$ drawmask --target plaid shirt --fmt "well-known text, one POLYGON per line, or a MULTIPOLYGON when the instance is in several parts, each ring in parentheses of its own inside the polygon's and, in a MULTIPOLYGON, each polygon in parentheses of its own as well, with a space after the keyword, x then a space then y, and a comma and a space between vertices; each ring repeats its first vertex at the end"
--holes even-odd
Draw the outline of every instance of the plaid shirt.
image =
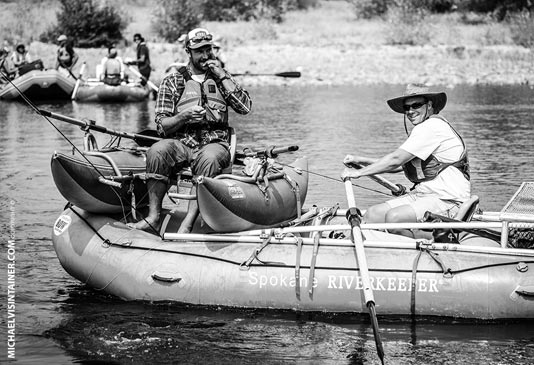
MULTIPOLYGON (((155 109, 155 122, 157 126, 158 133, 164 138, 166 135, 161 123, 162 118, 171 117, 177 114, 177 106, 181 96, 185 88, 185 81, 181 74, 177 73, 173 73, 164 78, 159 88, 155 109)), ((168 137, 176 138, 180 140, 189 147, 194 147, 207 144, 211 142, 222 140, 227 142, 228 136, 227 128, 223 129, 215 128, 207 124, 203 124, 200 128, 192 128, 192 126, 187 126, 184 130, 180 130, 168 137)), ((233 78, 229 78, 237 86, 234 92, 228 92, 221 83, 215 80, 222 95, 227 104, 239 114, 248 114, 251 109, 252 102, 247 91, 243 89, 235 82, 233 78)))

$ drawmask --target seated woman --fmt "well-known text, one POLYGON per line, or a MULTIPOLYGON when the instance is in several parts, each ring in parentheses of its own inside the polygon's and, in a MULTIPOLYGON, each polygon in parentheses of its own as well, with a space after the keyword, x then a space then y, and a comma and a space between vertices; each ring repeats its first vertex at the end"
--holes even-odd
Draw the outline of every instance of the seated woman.
POLYGON ((17 68, 13 65, 11 60, 8 56, 9 51, 5 48, 0 48, 0 71, 3 75, 0 75, 0 86, 8 82, 4 76, 8 77, 11 80, 15 78, 17 73, 17 68))
POLYGON ((108 85, 117 86, 121 84, 125 77, 124 72, 124 64, 121 58, 117 56, 117 49, 113 46, 108 47, 108 56, 102 59, 102 73, 100 76, 101 81, 108 85))
POLYGON ((25 45, 23 44, 18 44, 15 50, 11 56, 11 60, 14 66, 18 68, 19 67, 23 65, 27 64, 31 62, 30 57, 27 50, 25 49, 25 45))

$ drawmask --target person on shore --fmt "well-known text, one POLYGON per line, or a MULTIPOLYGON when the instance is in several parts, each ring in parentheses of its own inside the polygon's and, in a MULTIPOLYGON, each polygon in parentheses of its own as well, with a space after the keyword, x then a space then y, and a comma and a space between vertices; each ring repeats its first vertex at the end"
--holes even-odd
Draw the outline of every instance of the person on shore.
MULTIPOLYGON (((347 155, 343 162, 348 166, 353 162, 369 166, 358 169, 346 167, 341 174, 342 179, 355 178, 389 172, 404 171, 405 175, 414 185, 410 192, 404 195, 370 207, 362 219, 368 223, 393 223, 422 221, 426 211, 453 218, 461 204, 469 199, 471 192, 469 166, 465 142, 444 117, 438 114, 445 106, 448 96, 443 92, 431 92, 425 84, 409 84, 403 96, 386 101, 393 111, 404 114, 405 130, 407 118, 413 126, 406 140, 398 149, 378 159, 352 155, 347 155)), ((413 237, 413 232, 405 230, 394 231, 395 233, 413 237)))
MULTIPOLYGON (((159 88, 155 109, 155 121, 158 132, 164 139, 151 146, 147 153, 146 167, 147 185, 149 193, 149 215, 144 219, 130 226, 134 228, 148 230, 159 227, 163 200, 170 178, 183 168, 190 166, 194 176, 202 175, 210 177, 218 175, 231 163, 228 141, 228 106, 240 114, 249 114, 252 103, 248 92, 238 85, 231 75, 216 62, 212 49, 212 36, 206 29, 196 28, 189 32, 185 41, 189 62, 176 73, 170 74, 164 78, 159 88)), ((199 213, 197 202, 193 199, 189 204, 187 214, 179 229, 179 233, 189 233, 199 213)))
POLYGON ((9 50, 4 47, 0 47, 0 71, 3 75, 0 75, 0 85, 4 84, 9 83, 9 80, 13 80, 16 76, 17 72, 17 68, 13 65, 9 56, 9 50), (6 77, 9 79, 8 81, 6 77))
POLYGON ((118 53, 115 46, 109 46, 108 49, 108 55, 102 59, 101 63, 102 67, 102 72, 100 78, 105 84, 113 86, 117 86, 121 84, 125 77, 124 68, 124 64, 121 57, 118 57, 118 53))
POLYGON ((57 56, 55 70, 60 68, 66 69, 72 76, 72 69, 76 64, 79 58, 78 54, 74 50, 72 44, 68 39, 67 35, 62 34, 58 38, 59 47, 57 51, 57 56))
POLYGON ((14 52, 12 53, 11 58, 12 64, 17 68, 26 64, 30 63, 31 61, 29 54, 25 47, 25 45, 21 43, 17 45, 14 52))
POLYGON ((133 42, 137 44, 136 53, 136 60, 130 61, 126 63, 129 65, 137 65, 140 74, 143 76, 141 80, 141 85, 145 86, 148 82, 152 70, 151 65, 150 59, 149 50, 144 39, 140 33, 135 33, 133 38, 133 42))

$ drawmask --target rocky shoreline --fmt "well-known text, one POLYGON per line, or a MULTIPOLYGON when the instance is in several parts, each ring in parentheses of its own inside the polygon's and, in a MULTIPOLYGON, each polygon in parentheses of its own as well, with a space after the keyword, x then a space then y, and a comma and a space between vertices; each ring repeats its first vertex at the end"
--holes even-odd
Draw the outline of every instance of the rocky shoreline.
POLYGON ((388 46, 358 47, 347 49, 283 46, 265 46, 236 47, 226 54, 228 59, 228 69, 240 73, 247 71, 257 73, 269 73, 298 70, 303 74, 300 79, 286 79, 274 77, 263 77, 254 81, 249 76, 250 81, 272 84, 291 83, 318 85, 337 85, 404 84, 410 82, 424 82, 430 84, 451 85, 470 84, 534 85, 534 50, 515 46, 489 46, 485 47, 453 46, 388 46))

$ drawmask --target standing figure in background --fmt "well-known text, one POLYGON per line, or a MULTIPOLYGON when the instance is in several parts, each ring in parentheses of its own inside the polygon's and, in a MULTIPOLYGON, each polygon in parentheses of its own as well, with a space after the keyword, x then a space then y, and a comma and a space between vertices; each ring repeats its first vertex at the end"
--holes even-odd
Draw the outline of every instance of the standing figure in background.
POLYGON ((27 50, 26 49, 24 44, 18 44, 15 49, 11 56, 11 60, 13 65, 18 68, 19 67, 23 65, 27 64, 31 62, 29 54, 27 50))
POLYGON ((102 67, 102 72, 100 76, 101 81, 108 85, 114 86, 118 86, 125 79, 124 70, 124 64, 121 58, 117 56, 117 49, 113 46, 108 47, 108 56, 103 58, 101 63, 102 67))
POLYGON ((66 35, 62 34, 58 38, 59 47, 57 51, 57 57, 55 69, 59 69, 61 67, 67 70, 72 74, 72 70, 74 66, 77 62, 79 58, 72 46, 71 42, 69 42, 66 35))
POLYGON ((126 64, 131 65, 137 65, 139 72, 143 77, 141 81, 141 85, 145 86, 149 79, 151 72, 151 65, 150 60, 149 51, 144 38, 138 33, 136 33, 133 38, 133 40, 137 45, 136 54, 137 52, 137 59, 126 64))

